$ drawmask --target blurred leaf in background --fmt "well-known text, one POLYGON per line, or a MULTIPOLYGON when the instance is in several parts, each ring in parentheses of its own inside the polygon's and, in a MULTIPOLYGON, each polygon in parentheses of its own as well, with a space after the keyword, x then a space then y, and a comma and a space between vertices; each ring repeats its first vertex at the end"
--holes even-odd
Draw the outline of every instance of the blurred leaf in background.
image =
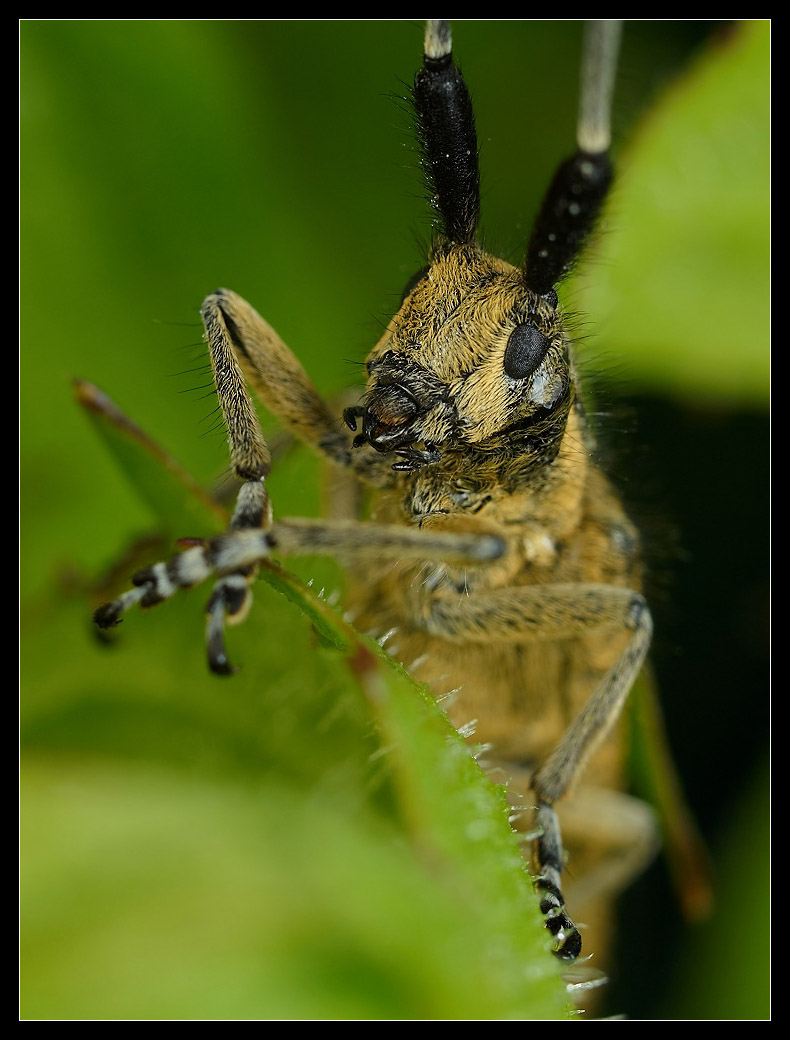
MULTIPOLYGON (((217 488, 227 465, 196 313, 203 295, 220 285, 232 286, 267 316, 328 396, 360 383, 360 365, 421 259, 429 227, 406 96, 422 47, 418 22, 28 21, 21 25, 21 354, 23 861, 23 1015, 30 1018, 261 1017, 365 1018, 542 1017, 567 1013, 556 975, 530 974, 529 881, 492 836, 485 915, 470 900, 462 854, 446 871, 428 870, 405 807, 419 805, 436 824, 430 798, 405 796, 397 778, 420 776, 430 790, 457 746, 425 705, 408 726, 433 734, 419 766, 394 759, 383 721, 354 684, 343 656, 317 645, 299 612, 261 582, 249 623, 232 633, 234 656, 246 665, 232 683, 219 684, 204 672, 200 589, 156 612, 132 614, 112 647, 98 646, 89 628, 89 586, 138 537, 163 524, 117 466, 71 399, 72 378, 92 379, 206 486, 217 488), (520 926, 508 931, 501 894, 520 926)), ((765 638, 767 554, 768 23, 635 22, 627 25, 618 97, 618 135, 623 172, 597 255, 564 292, 584 337, 583 367, 629 384, 640 423, 614 467, 632 495, 679 527, 683 554, 659 617, 656 663, 673 744, 716 861, 731 871, 728 841, 759 849, 764 817, 748 812, 734 839, 729 816, 760 776, 767 737, 765 638)), ((576 23, 459 22, 455 50, 473 92, 480 134, 485 238, 490 249, 518 263, 532 217, 557 160, 572 148, 580 26, 576 23)), ((694 957, 658 866, 630 898, 622 966, 611 996, 616 1010, 636 1016, 728 1017, 733 1006, 716 997, 718 976, 742 993, 741 1018, 767 1014, 766 938, 743 893, 722 884, 712 929, 734 945, 694 957), (738 970, 722 972, 724 956, 737 958, 738 970), (758 923, 741 944, 744 918, 758 923)), ((296 452, 273 473, 271 494, 280 515, 319 511, 319 468, 296 452)), ((341 578, 327 561, 300 561, 297 572, 332 588, 341 578)), ((206 535, 217 527, 208 519, 162 536, 206 535)), ((750 858, 752 887, 767 882, 767 870, 750 858)), ((458 824, 488 834, 478 813, 458 824)), ((618 414, 614 391, 601 407, 618 414)))

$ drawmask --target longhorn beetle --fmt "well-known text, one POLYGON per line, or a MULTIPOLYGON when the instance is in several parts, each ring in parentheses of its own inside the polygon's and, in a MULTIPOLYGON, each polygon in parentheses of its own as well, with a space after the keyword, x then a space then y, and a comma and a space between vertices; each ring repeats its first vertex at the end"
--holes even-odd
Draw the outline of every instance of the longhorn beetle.
POLYGON ((458 725, 477 719, 475 739, 489 746, 486 768, 507 782, 513 804, 535 805, 533 865, 543 913, 558 957, 573 961, 581 952, 581 935, 567 909, 561 879, 568 844, 574 882, 573 913, 587 906, 585 921, 595 929, 595 906, 639 870, 653 850, 654 826, 649 808, 621 793, 620 742, 609 738, 649 648, 652 618, 640 590, 639 538, 606 477, 595 464, 571 343, 555 290, 580 256, 611 186, 609 115, 620 23, 590 23, 585 42, 576 153, 558 168, 537 216, 521 268, 486 253, 476 241, 480 204, 477 138, 470 96, 453 58, 449 23, 427 22, 422 66, 416 75, 412 97, 437 227, 426 266, 409 281, 399 310, 367 359, 368 386, 360 402, 345 408, 340 422, 276 332, 241 298, 225 288, 208 295, 201 312, 234 472, 242 481, 228 531, 137 573, 132 588, 94 613, 100 628, 115 626, 135 603, 147 608, 198 582, 216 580, 207 608, 208 666, 219 675, 231 675, 223 628, 247 615, 256 565, 271 554, 333 554, 347 563, 354 586, 351 595, 360 628, 398 628, 400 653, 420 682, 436 683, 441 675, 460 688, 447 712, 458 725), (373 490, 370 518, 275 519, 265 484, 272 460, 246 386, 291 430, 347 477, 373 490))

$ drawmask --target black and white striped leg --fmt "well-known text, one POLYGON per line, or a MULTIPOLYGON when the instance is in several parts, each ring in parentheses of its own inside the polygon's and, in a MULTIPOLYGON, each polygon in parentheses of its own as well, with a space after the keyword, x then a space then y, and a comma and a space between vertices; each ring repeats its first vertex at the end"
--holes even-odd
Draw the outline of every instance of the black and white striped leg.
POLYGON ((230 574, 219 579, 206 606, 206 645, 209 668, 215 674, 225 676, 234 674, 237 669, 230 664, 225 644, 225 624, 239 624, 246 618, 252 603, 252 595, 250 584, 255 575, 257 568, 253 566, 230 574))
MULTIPOLYGON (((246 617, 252 605, 252 595, 251 584, 257 573, 257 566, 252 564, 225 575, 218 580, 206 607, 206 644, 209 668, 215 674, 225 676, 234 674, 236 670, 229 661, 225 644, 225 624, 240 624, 246 617)), ((240 488, 230 527, 232 531, 260 531, 270 529, 272 521, 271 505, 263 478, 246 481, 240 488)))
POLYGON ((209 665, 214 674, 231 675, 234 670, 229 661, 225 647, 224 630, 226 623, 236 624, 244 620, 252 603, 250 584, 257 572, 257 564, 270 554, 271 540, 268 531, 272 524, 271 507, 263 479, 247 480, 241 487, 229 530, 225 533, 188 548, 167 562, 159 562, 136 573, 132 579, 133 587, 113 601, 98 608, 94 614, 94 621, 101 630, 113 627, 121 622, 126 611, 137 604, 144 608, 154 606, 168 599, 178 591, 200 583, 213 576, 219 577, 206 609, 207 619, 206 636, 209 665))
POLYGON ((535 887, 541 896, 540 908, 545 918, 546 927, 555 939, 553 951, 561 960, 573 961, 580 955, 582 943, 579 931, 566 912, 564 899, 561 888, 561 876, 563 865, 563 848, 559 824, 555 811, 550 805, 540 802, 537 807, 536 820, 539 833, 536 839, 536 856, 540 874, 535 881, 535 887))

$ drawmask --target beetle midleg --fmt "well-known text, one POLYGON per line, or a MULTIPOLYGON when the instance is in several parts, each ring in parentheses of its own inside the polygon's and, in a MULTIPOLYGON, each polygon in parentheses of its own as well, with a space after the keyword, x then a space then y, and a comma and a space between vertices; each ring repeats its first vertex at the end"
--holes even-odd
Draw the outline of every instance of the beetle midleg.
POLYGON ((646 802, 626 793, 585 783, 562 801, 561 817, 563 838, 570 845, 575 845, 591 864, 581 871, 576 867, 568 895, 574 909, 584 916, 584 908, 619 893, 643 871, 660 847, 659 827, 654 810, 646 802))
POLYGON ((557 938, 556 953, 569 959, 579 955, 580 941, 576 928, 565 913, 560 877, 564 858, 559 823, 553 807, 580 776, 590 756, 614 724, 646 657, 652 632, 652 621, 643 597, 630 589, 600 584, 558 584, 497 590, 472 597, 431 596, 415 588, 417 598, 421 599, 414 614, 422 628, 440 638, 463 643, 495 641, 525 643, 538 640, 569 639, 594 632, 630 632, 630 640, 546 760, 532 777, 531 786, 537 801, 537 828, 536 855, 541 875, 535 884, 543 892, 542 907, 549 928, 557 938))
MULTIPOLYGON (((587 760, 618 716, 646 656, 652 632, 652 622, 644 598, 633 590, 611 585, 590 583, 524 586, 481 593, 473 597, 426 596, 415 614, 421 627, 440 638, 461 642, 525 642, 550 639, 567 639, 594 632, 628 630, 632 634, 627 646, 561 739, 546 762, 535 775, 532 786, 541 799, 549 804, 563 795, 577 778, 587 760)), ((417 587, 415 595, 423 595, 417 587)))
MULTIPOLYGON (((596 951, 606 947, 612 924, 608 900, 621 891, 648 865, 660 847, 661 840, 656 813, 650 805, 638 798, 620 791, 590 783, 586 777, 584 782, 561 800, 557 807, 563 846, 572 850, 571 873, 561 888, 576 916, 584 923, 582 927, 594 937, 590 947, 596 951)), ((533 770, 523 764, 487 754, 479 760, 485 771, 505 784, 513 812, 512 823, 515 829, 530 835, 536 830, 533 815, 523 811, 533 801, 532 782, 533 770)))

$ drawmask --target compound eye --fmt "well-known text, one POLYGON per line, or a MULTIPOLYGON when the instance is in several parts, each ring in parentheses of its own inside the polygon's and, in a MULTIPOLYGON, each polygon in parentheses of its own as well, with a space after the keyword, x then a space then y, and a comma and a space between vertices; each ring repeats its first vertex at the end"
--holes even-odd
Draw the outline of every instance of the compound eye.
POLYGON ((523 323, 516 326, 510 335, 504 355, 503 364, 505 374, 514 379, 523 379, 532 374, 544 359, 551 343, 535 326, 523 323))

